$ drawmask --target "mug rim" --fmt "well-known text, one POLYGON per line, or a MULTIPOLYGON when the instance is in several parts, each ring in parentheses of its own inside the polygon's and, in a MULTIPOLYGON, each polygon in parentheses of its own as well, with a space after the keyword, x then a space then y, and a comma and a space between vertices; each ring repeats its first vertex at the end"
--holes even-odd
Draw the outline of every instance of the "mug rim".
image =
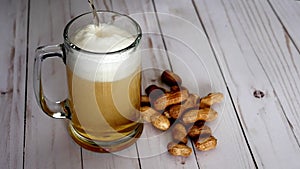
POLYGON ((115 51, 107 52, 95 52, 83 49, 72 43, 68 35, 69 31, 69 27, 71 26, 74 21, 81 17, 93 13, 91 12, 87 12, 79 15, 69 21, 65 27, 63 33, 64 40, 67 44, 69 46, 73 49, 78 50, 76 51, 92 54, 99 54, 103 55, 114 54, 124 52, 130 49, 135 47, 139 42, 142 36, 142 31, 139 24, 132 18, 130 16, 113 11, 105 10, 98 10, 95 12, 100 13, 110 13, 115 14, 126 17, 127 18, 133 22, 137 29, 137 34, 135 40, 129 45, 121 49, 115 51))

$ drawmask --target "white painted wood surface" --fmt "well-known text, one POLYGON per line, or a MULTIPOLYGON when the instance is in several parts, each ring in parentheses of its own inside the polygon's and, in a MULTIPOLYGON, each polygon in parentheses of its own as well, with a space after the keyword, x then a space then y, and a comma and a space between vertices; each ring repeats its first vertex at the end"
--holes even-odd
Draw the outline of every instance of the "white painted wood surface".
MULTIPOLYGON (((45 1, 35 0, 30 0, 29 28, 28 49, 28 61, 28 65, 27 84, 26 122, 24 156, 24 168, 41 168, 48 169, 53 168, 64 168, 81 169, 81 150, 79 146, 74 143, 68 135, 64 121, 60 120, 55 120, 45 115, 38 106, 35 99, 33 91, 33 63, 35 55, 35 49, 37 46, 49 44, 57 44, 62 42, 62 33, 65 23, 71 18, 69 12, 69 5, 68 1, 54 1, 50 0, 45 1), (59 151, 52 151, 54 150, 61 150, 59 151)), ((44 77, 44 83, 47 84, 48 93, 46 90, 47 95, 52 99, 58 99, 64 97, 59 93, 63 93, 61 89, 61 83, 66 81, 60 75, 65 73, 60 60, 48 60, 43 73, 44 77), (52 89, 53 93, 48 91, 52 89)))
MULTIPOLYGON (((179 72, 185 81, 187 86, 202 96, 206 95, 210 92, 214 92, 219 91, 225 94, 225 103, 230 102, 230 98, 224 82, 219 68, 209 44, 209 43, 202 29, 201 24, 194 10, 192 2, 184 2, 185 5, 169 1, 160 2, 156 7, 158 13, 165 13, 158 16, 161 26, 163 35, 173 38, 166 38, 166 42, 168 51, 175 54, 175 56, 170 57, 174 72, 179 72), (191 85, 195 79, 197 85, 191 85), (182 26, 174 28, 173 24, 182 26), (190 68, 190 73, 185 69, 190 68), (182 47, 183 43, 187 47, 182 47), (170 15, 175 15, 172 17, 168 16, 170 15), (190 75, 194 75, 194 77, 188 76, 190 75), (182 41, 179 43, 176 41, 182 41)), ((214 123, 208 125, 214 129, 213 133, 219 141, 219 147, 213 151, 209 152, 203 152, 195 151, 198 159, 200 168, 218 168, 221 162, 223 168, 254 168, 255 166, 241 130, 238 120, 235 114, 235 111, 231 104, 225 104, 217 108, 220 114, 220 118, 214 123), (223 155, 230 151, 230 155, 226 156, 223 155), (218 159, 218 164, 213 159, 213 158, 218 159), (231 163, 228 161, 235 161, 235 163, 231 163)))
MULTIPOLYGON (((157 79, 158 74, 165 69, 171 69, 183 77, 184 84, 193 92, 203 96, 212 91, 222 91, 225 95, 225 102, 214 108, 221 114, 217 121, 209 124, 218 140, 218 148, 208 152, 197 152, 187 159, 170 156, 166 151, 166 144, 170 138, 169 134, 159 132, 147 124, 140 140, 130 148, 114 154, 104 154, 94 153, 81 148, 71 140, 66 130, 64 121, 51 119, 44 114, 37 105, 32 91, 32 77, 34 52, 37 46, 41 45, 62 43, 62 32, 65 24, 72 18, 90 9, 86 1, 78 0, 49 0, 41 1, 37 0, 21 1, 3 1, 0 7, 0 126, 1 137, 0 148, 1 152, 0 161, 1 168, 48 169, 59 168, 63 169, 128 168, 159 168, 163 169, 174 168, 186 168, 190 169, 203 168, 283 168, 296 169, 300 168, 300 87, 300 35, 298 30, 300 26, 300 2, 292 0, 275 0, 261 1, 233 0, 229 1, 219 0, 182 0, 178 1, 166 0, 95 0, 97 8, 117 11, 132 16, 141 26, 144 34, 142 43, 144 51, 143 66, 143 88, 157 79), (257 89, 266 95, 262 98, 255 98, 253 94, 257 89)), ((66 88, 61 86, 65 85, 64 66, 59 59, 47 60, 44 73, 44 83, 48 85, 46 93, 53 99, 65 98, 66 88)))
POLYGON ((296 133, 299 133, 299 119, 298 110, 290 110, 299 107, 299 100, 300 100, 298 87, 300 82, 298 69, 296 68, 300 66, 292 57, 299 58, 299 54, 295 49, 293 45, 287 46, 285 42, 290 40, 285 34, 284 30, 266 2, 258 1, 239 1, 235 3, 218 1, 205 1, 197 4, 205 26, 212 43, 218 54, 220 62, 234 102, 243 126, 255 159, 259 168, 283 168, 287 165, 291 168, 300 168, 299 160, 300 155, 299 138, 296 133), (253 97, 254 90, 261 90, 267 95, 261 99, 257 99, 253 97), (288 110, 282 106, 290 105, 288 110), (212 18, 218 18, 219 20, 215 22, 212 18), (218 12, 212 12, 217 8, 218 12), (288 162, 282 163, 289 158, 288 162), (268 151, 269 155, 264 155, 268 151), (277 145, 286 145, 284 146, 275 146, 277 145), (226 41, 219 40, 226 39, 226 41))
POLYGON ((12 0, 3 2, 7 5, 0 5, 0 79, 0 133, 1 137, 0 146, 0 164, 1 168, 22 168, 23 164, 23 151, 24 129, 24 117, 26 97, 26 92, 25 88, 26 84, 26 53, 27 31, 27 1, 12 0))
POLYGON ((274 10, 272 11, 275 13, 279 20, 283 25, 283 27, 286 31, 286 32, 289 36, 289 38, 293 41, 289 43, 293 43, 295 44, 299 52, 300 48, 300 36, 299 27, 298 23, 300 22, 300 1, 298 0, 288 0, 284 1, 278 0, 270 0, 268 1, 270 5, 274 10))

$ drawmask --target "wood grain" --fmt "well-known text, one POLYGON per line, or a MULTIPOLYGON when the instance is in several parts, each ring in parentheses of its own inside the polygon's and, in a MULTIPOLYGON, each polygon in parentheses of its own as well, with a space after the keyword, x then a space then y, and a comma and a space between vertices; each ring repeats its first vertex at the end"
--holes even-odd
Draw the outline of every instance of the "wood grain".
MULTIPOLYGON (((151 84, 155 84, 162 85, 159 79, 160 75, 164 69, 171 69, 168 57, 160 30, 154 10, 152 1, 146 0, 140 1, 136 0, 134 1, 112 1, 113 9, 129 15, 135 19, 140 25, 143 31, 142 50, 141 48, 143 59, 143 88, 145 88, 151 84)), ((141 137, 137 143, 137 148, 139 155, 140 160, 141 168, 145 169, 150 168, 198 168, 196 160, 194 155, 186 159, 182 158, 174 157, 168 154, 167 149, 167 144, 171 141, 170 132, 162 132, 157 130, 150 125, 145 123, 145 128, 143 133, 141 137)))
POLYGON ((284 168, 287 166, 290 168, 299 168, 299 164, 298 160, 300 156, 299 141, 299 129, 298 125, 299 117, 296 112, 298 112, 299 92, 299 78, 298 65, 296 66, 293 57, 300 57, 293 45, 287 47, 286 40, 285 31, 268 4, 262 1, 207 1, 199 2, 195 1, 198 10, 202 19, 212 44, 217 51, 217 55, 234 102, 235 107, 238 111, 239 116, 253 154, 259 168, 284 168), (260 99, 253 96, 254 91, 262 91, 266 96, 260 99))
POLYGON ((285 1, 279 0, 268 0, 269 3, 272 8, 274 13, 278 18, 283 27, 287 32, 288 35, 296 47, 298 52, 300 51, 300 35, 299 31, 300 23, 300 2, 296 0, 283 0, 285 1))
POLYGON ((177 3, 173 3, 170 1, 159 2, 155 1, 159 5, 155 5, 158 13, 165 13, 168 15, 162 14, 158 16, 162 31, 165 37, 171 37, 169 38, 165 38, 167 48, 170 53, 173 53, 170 58, 172 64, 173 70, 183 77, 183 85, 185 85, 193 91, 201 96, 204 96, 211 92, 223 92, 226 98, 224 103, 215 108, 220 114, 216 122, 211 123, 207 123, 213 130, 213 134, 218 140, 218 145, 215 150, 206 152, 195 151, 200 168, 218 168, 221 162, 223 168, 255 168, 255 163, 252 159, 251 155, 243 134, 239 121, 231 104, 230 95, 227 90, 221 71, 214 57, 214 51, 212 51, 206 36, 203 31, 200 21, 193 6, 192 2, 180 1, 177 3), (181 25, 175 28, 174 25, 181 25), (233 163, 229 162, 231 161, 236 161, 233 163))
MULTIPOLYGON (((63 169, 68 168, 77 169, 81 169, 81 154, 80 147, 72 141, 66 130, 65 121, 53 119, 47 116, 38 106, 35 99, 33 91, 33 64, 36 48, 41 45, 54 44, 62 43, 62 32, 65 25, 70 18, 69 9, 69 1, 50 0, 48 1, 30 0, 30 7, 29 40, 28 49, 29 47, 28 64, 27 95, 26 124, 25 159, 25 163, 24 168, 39 168, 48 169, 59 168, 63 169)), ((58 100, 64 97, 65 92, 64 85, 66 81, 65 76, 65 68, 60 60, 52 59, 54 60, 46 60, 43 71, 43 79, 48 97, 53 100, 58 100)))
POLYGON ((1 168, 13 169, 18 168, 22 168, 23 164, 23 152, 24 130, 24 119, 26 75, 26 63, 27 21, 27 1, 21 1, 13 0, 3 2, 0 6, 0 18, 1 22, 0 27, 0 80, 0 135, 1 133, 0 149, 1 153, 0 158, 0 162, 1 168))
MULTIPOLYGON (((143 31, 143 38, 141 42, 141 49, 143 57, 143 89, 150 84, 163 85, 158 78, 161 72, 166 69, 171 69, 183 78, 183 85, 189 88, 190 92, 203 96, 212 91, 224 92, 225 102, 214 107, 219 113, 219 117, 215 122, 207 123, 213 130, 213 134, 218 140, 218 145, 215 150, 204 152, 197 151, 188 158, 173 157, 167 153, 166 145, 171 139, 170 133, 156 130, 149 124, 145 124, 145 130, 137 143, 125 150, 111 154, 96 153, 83 149, 73 142, 66 130, 65 121, 52 119, 43 113, 36 103, 32 88, 33 62, 36 48, 41 45, 63 43, 62 34, 64 27, 70 19, 90 10, 88 2, 81 0, 43 0, 13 0, 2 2, 0 6, 0 130, 1 137, 0 148, 0 168, 23 168, 64 169, 125 168, 146 169, 158 168, 162 169, 177 168, 256 168, 300 168, 300 116, 298 112, 300 108, 300 31, 300 3, 294 0, 269 0, 265 1, 255 0, 214 0, 180 0, 175 2, 171 0, 95 0, 95 4, 98 9, 111 10, 130 15, 139 23, 143 31)), ((64 65, 58 58, 45 61, 43 76, 47 96, 54 100, 64 99, 67 94, 65 71, 64 65)))

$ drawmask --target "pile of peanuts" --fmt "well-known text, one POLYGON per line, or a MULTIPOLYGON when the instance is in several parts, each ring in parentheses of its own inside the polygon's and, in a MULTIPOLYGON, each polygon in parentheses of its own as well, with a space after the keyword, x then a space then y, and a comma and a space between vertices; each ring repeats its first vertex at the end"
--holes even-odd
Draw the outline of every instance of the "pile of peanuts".
POLYGON ((214 104, 222 102, 224 97, 222 93, 211 93, 204 97, 200 98, 198 95, 189 93, 188 89, 182 86, 182 79, 176 74, 166 69, 161 76, 161 81, 170 87, 169 91, 156 85, 150 85, 145 89, 146 95, 141 96, 141 111, 140 111, 142 119, 146 122, 152 123, 153 126, 158 129, 164 131, 168 130, 171 126, 173 141, 168 144, 168 151, 171 155, 187 157, 192 154, 192 149, 187 145, 189 138, 194 144, 196 148, 201 151, 207 151, 215 148, 217 144, 217 139, 213 136, 210 128, 204 123, 215 120, 219 114, 210 107, 214 104))

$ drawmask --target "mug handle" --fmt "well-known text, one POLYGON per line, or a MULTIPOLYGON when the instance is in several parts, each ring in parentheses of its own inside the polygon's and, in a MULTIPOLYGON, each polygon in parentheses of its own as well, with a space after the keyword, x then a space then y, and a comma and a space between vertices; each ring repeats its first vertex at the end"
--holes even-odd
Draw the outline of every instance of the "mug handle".
POLYGON ((58 101, 54 102, 48 99, 44 94, 41 77, 42 63, 45 60, 49 58, 57 57, 61 58, 64 62, 65 64, 65 57, 62 44, 59 45, 43 46, 37 48, 35 52, 34 69, 33 84, 35 96, 38 103, 41 108, 45 113, 51 117, 60 119, 64 118, 71 119, 71 113, 68 99, 66 99, 62 101, 58 101))

